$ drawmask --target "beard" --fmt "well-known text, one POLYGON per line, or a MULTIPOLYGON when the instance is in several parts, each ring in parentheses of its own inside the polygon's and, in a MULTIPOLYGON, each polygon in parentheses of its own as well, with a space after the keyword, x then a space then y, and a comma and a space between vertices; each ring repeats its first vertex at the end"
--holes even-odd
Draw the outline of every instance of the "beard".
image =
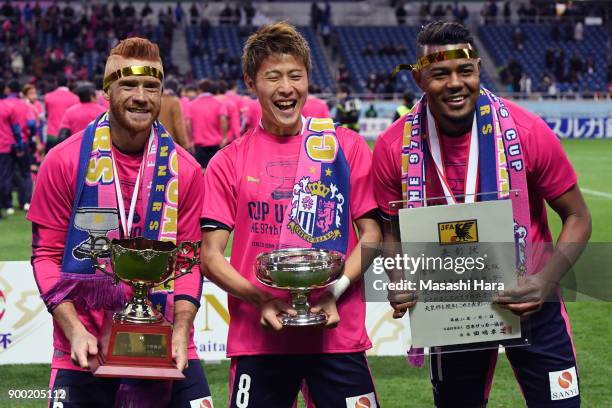
POLYGON ((150 119, 141 121, 130 120, 127 116, 128 110, 119 103, 114 103, 111 99, 109 110, 115 122, 127 132, 136 134, 149 130, 151 126, 158 117, 160 109, 160 105, 157 106, 157 110, 151 109, 150 113, 151 115, 150 119))

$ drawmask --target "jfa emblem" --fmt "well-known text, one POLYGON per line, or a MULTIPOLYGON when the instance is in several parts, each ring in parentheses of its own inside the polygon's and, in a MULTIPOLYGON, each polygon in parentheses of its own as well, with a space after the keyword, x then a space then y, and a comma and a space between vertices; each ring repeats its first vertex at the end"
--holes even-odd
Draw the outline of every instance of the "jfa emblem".
POLYGON ((340 237, 341 218, 340 216, 343 211, 344 197, 333 183, 328 186, 320 181, 312 182, 307 175, 294 185, 293 194, 291 203, 292 207, 288 228, 306 241, 312 243, 317 243, 340 237))

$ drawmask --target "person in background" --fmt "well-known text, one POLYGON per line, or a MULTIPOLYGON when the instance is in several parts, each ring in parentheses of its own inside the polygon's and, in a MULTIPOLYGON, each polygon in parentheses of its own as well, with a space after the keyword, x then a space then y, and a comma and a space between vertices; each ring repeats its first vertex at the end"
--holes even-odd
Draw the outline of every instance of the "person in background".
POLYGON ((161 102, 161 108, 159 116, 159 120, 165 127, 172 136, 175 142, 176 142, 184 148, 189 150, 190 144, 186 129, 186 121, 181 102, 178 96, 178 89, 179 85, 177 80, 171 77, 164 79, 164 87, 161 102))
POLYGON ((358 132, 359 130, 359 119, 361 108, 361 104, 360 100, 351 96, 351 92, 349 87, 345 85, 340 85, 338 88, 337 95, 336 112, 334 118, 334 122, 338 123, 342 126, 358 132))
POLYGON ((218 80, 216 83, 216 98, 224 105, 228 115, 228 144, 239 137, 241 133, 241 127, 240 108, 234 101, 234 100, 227 97, 226 93, 228 89, 228 83, 224 80, 218 80))
POLYGON ((36 119, 37 136, 35 142, 35 147, 31 151, 32 154, 31 159, 30 168, 32 175, 33 185, 36 181, 36 176, 41 162, 45 152, 45 146, 43 136, 43 132, 45 117, 44 108, 41 102, 38 98, 38 93, 36 87, 31 84, 26 84, 22 90, 23 99, 31 109, 36 119))
POLYGON ((407 91, 403 93, 402 104, 397 107, 393 118, 393 122, 407 114, 410 110, 414 104, 415 96, 412 92, 407 91))
POLYGON ((246 113, 247 107, 245 102, 245 98, 238 93, 238 81, 233 81, 229 83, 229 89, 225 92, 225 96, 237 106, 239 110, 240 114, 240 132, 238 133, 238 137, 243 134, 245 129, 246 119, 246 113))
POLYGON ((370 104, 364 115, 365 115, 366 118, 376 118, 378 117, 378 113, 375 107, 374 108, 374 104, 370 104))
POLYGON ((192 142, 194 146, 196 160, 200 163, 202 169, 205 170, 212 157, 223 147, 228 143, 229 122, 227 108, 225 104, 218 100, 215 96, 216 90, 215 83, 209 79, 203 79, 199 84, 200 95, 190 103, 189 107, 190 111, 192 127, 192 142))
POLYGON ((329 109, 327 103, 323 100, 314 95, 315 91, 319 91, 319 88, 313 85, 309 85, 309 94, 305 103, 302 113, 305 117, 326 118, 330 117, 329 109))
POLYGON ((44 103, 47 116, 47 129, 46 150, 47 152, 57 144, 58 144, 59 130, 59 126, 62 118, 66 110, 70 107, 79 103, 79 97, 70 91, 67 86, 68 81, 66 77, 62 75, 54 79, 54 83, 58 86, 54 90, 48 93, 44 97, 44 103))
MULTIPOLYGON (((12 182, 15 166, 15 156, 24 156, 26 147, 23 142, 19 116, 13 104, 8 103, 6 99, 0 99, 0 218, 3 217, 2 210, 6 211, 6 215, 11 215, 15 213, 12 203, 12 182)), ((5 86, 4 82, 0 79, 0 89, 4 90, 5 86)))
POLYGON ((80 102, 68 108, 65 112, 60 122, 58 137, 58 142, 60 143, 67 138, 86 128, 88 124, 95 119, 107 109, 97 103, 96 91, 93 84, 85 83, 80 85, 75 89, 75 93, 78 97, 80 102))
MULTIPOLYGON (((19 207, 27 211, 29 210, 32 193, 33 185, 31 174, 31 165, 36 148, 38 139, 36 117, 31 107, 20 95, 21 87, 20 82, 14 79, 9 81, 5 92, 6 96, 4 103, 11 105, 21 132, 21 139, 19 144, 15 144, 11 155, 13 162, 14 169, 12 182, 17 192, 19 207)), ((8 215, 14 211, 11 204, 7 210, 8 215)), ((11 197, 5 197, 6 202, 11 202, 11 197)))

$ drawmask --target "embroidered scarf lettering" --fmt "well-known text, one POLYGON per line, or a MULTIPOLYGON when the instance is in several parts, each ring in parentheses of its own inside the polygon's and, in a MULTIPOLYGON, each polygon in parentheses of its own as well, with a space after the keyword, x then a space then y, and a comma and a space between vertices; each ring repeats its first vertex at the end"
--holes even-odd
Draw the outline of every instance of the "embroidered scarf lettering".
MULTIPOLYGON (((529 233, 530 219, 525 160, 515 124, 503 101, 485 88, 481 88, 475 111, 478 136, 478 192, 497 192, 478 196, 479 201, 499 200, 508 199, 512 200, 515 241, 517 249, 517 268, 523 274, 533 273, 526 250, 531 237, 529 233)), ((402 193, 409 209, 428 205, 426 188, 427 170, 427 162, 430 158, 426 140, 428 136, 427 123, 427 102, 425 94, 406 117, 403 134, 402 149, 402 193)), ((422 350, 411 349, 408 357, 411 364, 419 366, 423 364, 423 355, 422 350)))
MULTIPOLYGON (((78 168, 76 194, 69 225, 59 281, 45 296, 45 303, 51 308, 65 300, 77 302, 91 309, 117 310, 126 301, 123 284, 114 286, 110 277, 95 269, 89 256, 90 246, 90 236, 105 236, 110 239, 119 237, 119 223, 111 151, 112 146, 108 111, 100 116, 86 128, 81 145, 78 168)), ((178 159, 172 138, 157 120, 153 126, 154 135, 150 148, 145 154, 140 193, 146 214, 143 234, 144 238, 176 242, 178 209, 178 159)), ((173 291, 171 287, 154 288, 150 297, 153 303, 168 320, 172 322, 173 291)), ((107 269, 111 272, 110 263, 107 269)))
POLYGON ((331 119, 307 118, 303 133, 291 203, 285 211, 279 244, 281 248, 315 248, 333 250, 346 254, 348 245, 349 232, 352 227, 349 223, 350 171, 346 158, 337 138, 334 125, 331 119))

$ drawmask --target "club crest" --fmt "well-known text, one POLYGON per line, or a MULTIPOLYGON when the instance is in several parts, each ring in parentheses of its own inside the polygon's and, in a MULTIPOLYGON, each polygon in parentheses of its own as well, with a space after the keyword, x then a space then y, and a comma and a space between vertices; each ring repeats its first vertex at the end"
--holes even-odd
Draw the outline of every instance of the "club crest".
POLYGON ((313 182, 308 175, 294 185, 291 204, 292 206, 288 228, 304 240, 310 243, 318 243, 330 240, 335 240, 341 236, 341 215, 344 209, 345 198, 334 183, 327 185, 318 180, 313 182))

